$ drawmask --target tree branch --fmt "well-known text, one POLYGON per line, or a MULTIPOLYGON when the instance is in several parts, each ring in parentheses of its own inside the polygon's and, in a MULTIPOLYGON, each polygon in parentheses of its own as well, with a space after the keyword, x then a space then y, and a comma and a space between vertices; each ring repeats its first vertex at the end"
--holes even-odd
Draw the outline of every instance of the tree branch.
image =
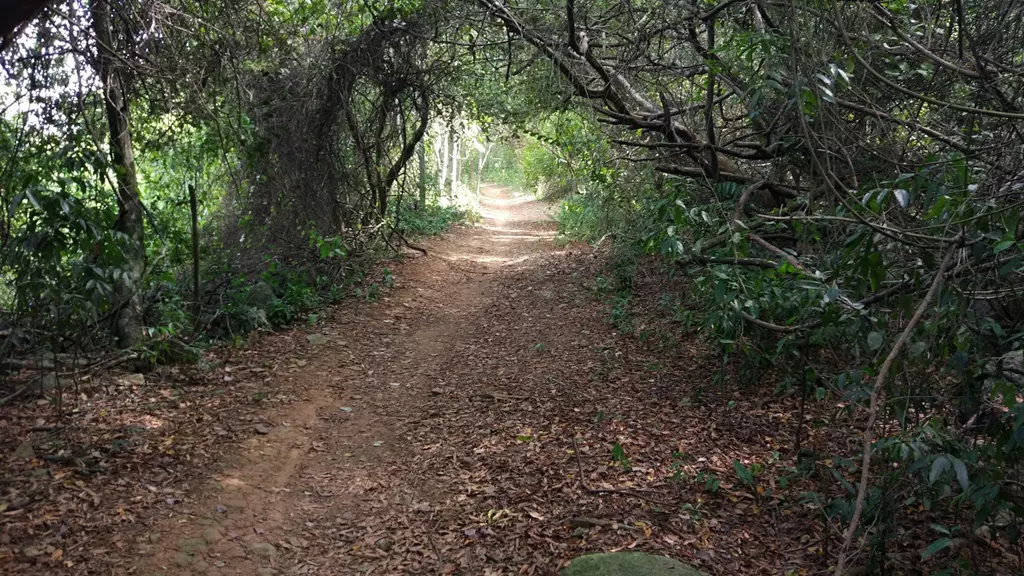
POLYGON ((839 554, 836 569, 836 576, 843 576, 850 546, 855 536, 863 510, 870 474, 870 463, 874 434, 873 430, 884 395, 882 389, 890 369, 933 299, 939 291, 945 272, 951 264, 954 256, 961 246, 962 236, 948 250, 927 293, 921 301, 896 343, 892 348, 880 368, 870 395, 868 419, 866 425, 862 447, 862 457, 860 478, 853 516, 844 536, 844 542, 839 554))

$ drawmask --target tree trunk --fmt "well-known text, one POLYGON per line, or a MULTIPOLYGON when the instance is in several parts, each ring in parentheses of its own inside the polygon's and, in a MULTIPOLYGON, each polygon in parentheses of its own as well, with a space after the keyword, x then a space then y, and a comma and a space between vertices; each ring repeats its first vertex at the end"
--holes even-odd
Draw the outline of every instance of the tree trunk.
POLYGON ((405 168, 423 137, 429 121, 429 95, 425 90, 420 93, 419 112, 419 124, 402 149, 397 160, 391 167, 385 177, 379 192, 379 203, 382 215, 386 214, 388 195, 391 188, 405 168))
POLYGON ((424 211, 426 208, 426 172, 425 149, 425 139, 421 139, 418 149, 419 173, 418 172, 419 180, 418 184, 419 194, 419 207, 420 211, 424 211))
POLYGON ((198 210, 198 206, 196 188, 194 184, 188 185, 191 221, 192 241, 193 292, 195 311, 197 318, 201 312, 202 295, 201 290, 199 243, 198 210))
POLYGON ((450 131, 446 130, 441 134, 440 160, 439 165, 440 169, 439 178, 439 190, 443 191, 446 185, 449 159, 449 147, 448 142, 450 131))
POLYGON ((490 152, 493 146, 493 143, 488 143, 484 152, 481 156, 478 150, 478 169, 476 187, 476 195, 479 199, 482 175, 482 171, 485 165, 490 152))
POLYGON ((145 259, 143 208, 139 194, 135 170, 129 119, 129 103, 124 92, 123 78, 119 72, 119 60, 113 52, 114 38, 111 27, 111 9, 106 0, 92 0, 90 4, 93 28, 97 43, 97 71, 102 83, 105 108, 110 134, 109 148, 111 165, 116 175, 118 215, 114 230, 124 235, 124 266, 114 285, 118 309, 115 316, 115 335, 121 348, 131 348, 142 340, 142 308, 141 287, 145 259))
POLYGON ((453 132, 452 135, 452 148, 451 171, 451 194, 454 199, 458 192, 458 182, 459 176, 458 167, 460 150, 459 152, 460 144, 457 134, 453 132))

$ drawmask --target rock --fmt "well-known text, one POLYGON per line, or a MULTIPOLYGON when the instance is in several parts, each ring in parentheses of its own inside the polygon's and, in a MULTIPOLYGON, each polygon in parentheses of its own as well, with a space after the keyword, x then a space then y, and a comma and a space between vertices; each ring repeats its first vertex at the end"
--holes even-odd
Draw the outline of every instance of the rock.
POLYGON ((341 407, 340 410, 344 412, 352 412, 353 410, 353 408, 349 407, 341 407))
POLYGON ((306 336, 308 342, 313 345, 317 346, 320 345, 327 344, 329 340, 324 334, 314 333, 306 336))
POLYGON ((185 538, 178 541, 178 549, 183 552, 192 553, 205 549, 207 542, 204 538, 185 538))
POLYGON ((670 558, 635 552, 619 552, 591 554, 579 557, 571 561, 569 565, 560 572, 560 576, 705 576, 700 572, 687 565, 670 558))
POLYGON ((1013 384, 1018 387, 1024 387, 1024 351, 1020 350, 1016 350, 1007 353, 1000 357, 989 359, 985 364, 985 374, 991 379, 995 378, 1002 379, 1013 384))
POLYGON ((22 549, 22 553, 25 557, 29 558, 33 558, 38 557, 44 554, 44 551, 38 548, 34 547, 26 547, 22 549))
POLYGON ((266 312, 277 299, 273 289, 270 285, 264 282, 259 282, 251 287, 246 298, 246 304, 262 312, 266 312))
POLYGON ((265 425, 261 424, 257 424, 254 429, 257 434, 263 435, 267 435, 269 434, 269 430, 265 425))
POLYGON ((126 376, 121 379, 122 383, 127 385, 134 386, 140 386, 145 384, 145 375, 140 373, 134 373, 126 376))
POLYGON ((209 527, 202 532, 202 537, 205 542, 209 544, 213 544, 217 542, 223 538, 223 535, 219 528, 215 527, 209 527))
POLYGON ((274 558, 277 554, 277 550, 272 544, 265 542, 259 542, 249 545, 249 551, 255 555, 264 558, 274 558))
POLYGON ((265 567, 257 569, 256 573, 257 576, 274 576, 278 573, 272 568, 265 567))
POLYGON ((39 379, 38 388, 41 391, 48 391, 60 388, 61 389, 67 388, 71 382, 66 379, 60 379, 52 373, 48 372, 39 379))
POLYGON ((173 562, 176 566, 183 567, 189 566, 193 563, 195 559, 194 555, 187 552, 178 552, 174 557, 173 562))
POLYGON ((386 552, 391 550, 394 545, 394 541, 388 538, 381 538, 375 542, 375 547, 381 550, 386 552))
POLYGON ((15 459, 32 459, 36 457, 34 450, 31 444, 27 442, 22 442, 15 451, 12 456, 15 459))

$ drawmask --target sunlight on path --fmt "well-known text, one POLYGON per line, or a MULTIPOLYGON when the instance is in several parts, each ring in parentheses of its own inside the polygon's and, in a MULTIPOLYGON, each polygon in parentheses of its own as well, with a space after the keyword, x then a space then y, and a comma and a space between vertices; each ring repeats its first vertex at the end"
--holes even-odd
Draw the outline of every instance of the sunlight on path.
POLYGON ((472 228, 476 231, 474 240, 464 244, 467 250, 439 256, 448 261, 468 262, 485 265, 504 266, 524 263, 532 258, 532 254, 521 254, 524 243, 540 243, 552 241, 557 234, 549 225, 553 220, 549 208, 531 195, 515 191, 511 188, 484 184, 479 197, 479 210, 483 220, 472 228))

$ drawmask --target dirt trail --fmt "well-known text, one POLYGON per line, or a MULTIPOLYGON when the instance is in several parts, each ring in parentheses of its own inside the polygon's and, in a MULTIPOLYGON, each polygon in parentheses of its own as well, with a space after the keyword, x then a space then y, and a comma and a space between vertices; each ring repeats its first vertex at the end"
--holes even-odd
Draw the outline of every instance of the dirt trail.
POLYGON ((429 256, 412 258, 395 270, 396 286, 379 304, 336 312, 316 329, 318 345, 307 358, 288 365, 288 387, 299 391, 302 401, 272 413, 187 510, 155 525, 140 548, 150 572, 206 575, 295 573, 314 574, 383 573, 437 571, 457 559, 444 557, 435 514, 460 497, 448 479, 425 470, 438 459, 468 460, 469 455, 448 448, 444 434, 431 438, 442 415, 431 408, 452 391, 446 372, 458 351, 487 344, 472 340, 474 324, 487 320, 483 312, 498 296, 497 279, 532 266, 554 250, 554 228, 547 206, 503 188, 484 187, 481 199, 482 222, 429 242, 429 256), (418 525, 393 525, 396 513, 416 513, 418 525))
MULTIPOLYGON (((0 470, 18 481, 0 506, 0 573, 231 576, 442 574, 475 575, 553 574, 574 556, 596 551, 635 549, 676 557, 712 575, 825 573, 830 527, 804 494, 829 491, 831 475, 795 475, 792 464, 798 397, 773 397, 771 381, 759 391, 737 378, 714 382, 722 359, 685 325, 679 298, 689 289, 685 278, 670 279, 655 259, 629 269, 586 246, 558 246, 547 206, 503 188, 483 189, 483 221, 428 242, 429 257, 415 253, 391 267, 396 285, 375 302, 350 300, 321 313, 313 327, 300 325, 256 338, 243 349, 222 347, 205 367, 106 378, 86 396, 66 429, 45 431, 49 408, 36 403, 0 413, 0 432, 32 441, 40 454, 71 454, 97 459, 98 475, 73 457, 45 463, 35 458, 0 458, 0 470), (735 462, 762 465, 755 489, 738 481, 735 462), (633 274, 626 295, 613 288, 623 273, 633 274)), ((832 426, 805 426, 804 446, 823 452, 840 440, 832 426)), ((826 422, 833 417, 824 403, 807 421, 826 422)))

